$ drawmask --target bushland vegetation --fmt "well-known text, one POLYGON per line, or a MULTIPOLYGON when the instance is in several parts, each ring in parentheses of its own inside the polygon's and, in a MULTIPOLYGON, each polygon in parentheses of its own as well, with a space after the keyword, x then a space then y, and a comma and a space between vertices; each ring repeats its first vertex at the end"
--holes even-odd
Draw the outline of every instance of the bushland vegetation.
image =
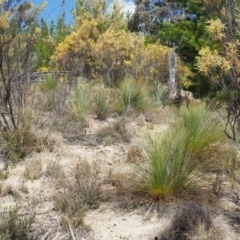
MULTIPOLYGON (((74 239, 89 231, 83 220, 87 211, 98 208, 102 201, 117 201, 122 208, 138 208, 146 212, 157 210, 161 214, 161 209, 169 204, 181 202, 181 209, 174 215, 170 226, 159 235, 172 239, 193 239, 199 236, 203 239, 225 239, 226 235, 218 229, 213 216, 221 211, 219 200, 225 193, 224 187, 228 184, 232 186, 239 184, 239 95, 239 2, 222 0, 210 1, 175 1, 172 5, 165 1, 159 6, 152 2, 136 1, 136 12, 126 16, 119 3, 113 1, 111 8, 105 0, 77 1, 73 12, 74 22, 72 26, 65 24, 64 10, 55 26, 53 22, 49 25, 38 16, 45 6, 35 6, 31 2, 18 0, 0 1, 0 106, 1 148, 4 165, 1 175, 0 197, 8 195, 17 195, 5 181, 8 177, 7 168, 24 161, 24 179, 34 181, 42 177, 50 178, 56 191, 54 206, 61 218, 61 226, 67 237, 74 239), (101 179, 99 167, 81 159, 68 171, 56 162, 49 163, 45 171, 41 159, 24 160, 34 153, 45 151, 53 152, 54 148, 49 136, 52 131, 59 131, 68 140, 77 140, 78 144, 88 144, 92 147, 103 144, 108 147, 119 143, 127 145, 133 142, 138 146, 132 148, 131 162, 127 172, 110 173, 107 179, 101 179), (100 124, 110 119, 115 119, 91 135, 86 130, 90 123, 89 119, 97 119, 100 124), (129 130, 128 126, 132 121, 143 127, 149 123, 146 134, 140 134, 129 130), (194 95, 203 97, 200 104, 193 99, 181 99, 181 90, 192 90, 194 95), (41 82, 32 82, 30 76, 35 71, 49 71, 41 82), (102 186, 105 182, 111 184, 114 189, 109 196, 103 193, 102 186), (168 125, 163 132, 154 132, 154 123, 163 123, 168 125), (177 94, 171 96, 170 91, 174 72, 174 84, 177 94), (187 15, 177 16, 183 10, 187 15)), ((34 214, 25 219, 19 214, 20 210, 16 208, 2 213, 0 220, 1 238, 6 239, 32 239, 31 230, 34 220, 34 214)))

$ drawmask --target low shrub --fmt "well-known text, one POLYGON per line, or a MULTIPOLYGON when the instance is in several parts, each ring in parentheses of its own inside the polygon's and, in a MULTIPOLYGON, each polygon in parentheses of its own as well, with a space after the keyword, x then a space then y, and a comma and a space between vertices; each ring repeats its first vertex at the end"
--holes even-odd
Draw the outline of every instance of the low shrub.
POLYGON ((17 130, 11 131, 7 131, 3 133, 4 142, 6 154, 8 159, 13 162, 17 162, 25 157, 31 153, 34 149, 38 149, 40 144, 38 143, 36 135, 33 132, 30 127, 31 126, 24 126, 22 127, 21 127, 17 130))
POLYGON ((96 167, 97 166, 93 166, 86 162, 78 163, 74 166, 72 173, 72 181, 62 181, 62 185, 57 187, 62 189, 60 194, 55 198, 55 204, 58 210, 63 213, 62 224, 66 226, 69 222, 73 228, 84 227, 84 223, 83 219, 85 215, 86 210, 90 208, 90 209, 94 209, 98 207, 100 200, 100 193, 99 186, 98 171, 96 167))
POLYGON ((29 215, 24 217, 20 216, 18 208, 17 208, 12 209, 12 210, 1 213, 0 220, 0 239, 3 240, 32 240, 33 238, 31 235, 31 227, 33 223, 35 218, 33 214, 29 214, 29 215))

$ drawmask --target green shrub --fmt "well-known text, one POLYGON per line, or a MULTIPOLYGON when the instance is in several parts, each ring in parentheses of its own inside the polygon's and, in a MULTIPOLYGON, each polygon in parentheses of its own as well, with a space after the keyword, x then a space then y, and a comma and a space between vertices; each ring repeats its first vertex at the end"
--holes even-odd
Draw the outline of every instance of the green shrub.
POLYGON ((30 215, 26 217, 20 217, 19 213, 17 208, 15 208, 1 215, 0 222, 0 239, 3 240, 32 240, 33 238, 31 235, 31 227, 33 223, 34 219, 34 215, 30 215))
POLYGON ((151 103, 149 95, 148 87, 145 85, 137 84, 136 81, 131 78, 125 78, 123 82, 120 85, 120 97, 119 102, 117 108, 118 112, 125 115, 129 114, 132 110, 134 110, 138 112, 142 112, 147 109, 151 108, 151 103))

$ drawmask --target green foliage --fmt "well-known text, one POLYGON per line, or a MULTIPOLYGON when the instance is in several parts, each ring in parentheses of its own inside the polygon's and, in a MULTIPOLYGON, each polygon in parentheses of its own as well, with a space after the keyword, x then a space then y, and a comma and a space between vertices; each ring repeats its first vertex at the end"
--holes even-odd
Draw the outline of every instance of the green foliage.
POLYGON ((44 81, 39 83, 38 85, 39 89, 43 92, 56 91, 58 88, 59 83, 56 77, 53 73, 48 73, 44 81))
POLYGON ((34 44, 34 49, 37 54, 37 62, 35 67, 35 71, 36 70, 43 68, 49 68, 49 63, 54 50, 55 49, 54 42, 51 36, 50 35, 47 23, 44 19, 41 19, 40 25, 41 31, 40 35, 35 45, 34 44))
POLYGON ((119 113, 126 115, 132 112, 130 110, 134 110, 138 112, 142 112, 151 107, 151 100, 150 102, 148 87, 145 85, 137 84, 137 83, 134 79, 130 78, 125 78, 123 82, 120 85, 120 96, 119 103, 117 107, 119 113))
POLYGON ((78 120, 83 121, 84 121, 88 113, 90 113, 92 109, 93 97, 92 89, 86 84, 81 84, 80 81, 74 91, 71 101, 71 105, 74 107, 73 112, 73 114, 78 120))
POLYGON ((65 12, 63 9, 60 15, 57 19, 57 23, 55 25, 53 20, 49 26, 46 21, 42 18, 40 21, 40 25, 41 31, 40 35, 35 45, 34 44, 34 49, 37 55, 37 64, 36 62, 35 70, 40 71, 44 71, 49 69, 50 67, 50 61, 56 47, 59 43, 63 42, 67 35, 69 35, 71 31, 71 27, 65 23, 65 12))
POLYGON ((165 86, 161 84, 157 84, 157 85, 153 87, 153 90, 151 90, 151 95, 155 104, 158 106, 163 105, 161 106, 166 106, 169 102, 169 97, 168 90, 165 86))
POLYGON ((225 136, 224 131, 224 127, 218 113, 207 110, 203 104, 195 105, 193 104, 189 106, 182 106, 180 110, 180 118, 182 123, 182 127, 185 128, 187 136, 186 137, 186 146, 188 150, 193 154, 199 155, 203 155, 203 154, 213 150, 213 147, 220 143, 220 142, 224 140, 225 136))
POLYGON ((162 23, 160 27, 160 38, 163 43, 167 42, 171 44, 178 45, 177 50, 179 54, 185 61, 189 63, 194 62, 194 60, 197 55, 199 50, 204 47, 208 44, 208 34, 205 26, 206 22, 206 18, 201 17, 199 21, 185 20, 184 21, 168 22, 162 23))
POLYGON ((196 162, 194 162, 190 155, 186 150, 186 146, 184 141, 186 138, 185 132, 186 131, 182 130, 177 133, 173 131, 169 133, 165 134, 157 135, 152 139, 148 140, 147 144, 141 146, 142 151, 145 158, 145 164, 139 166, 138 173, 140 184, 137 189, 144 192, 156 201, 157 200, 180 195, 187 191, 191 187, 197 179, 196 169, 197 167, 196 162))
POLYGON ((5 213, 1 216, 0 223, 0 239, 3 240, 17 240, 15 239, 22 240, 32 240, 33 238, 31 235, 31 227, 33 223, 34 219, 34 215, 30 215, 26 217, 21 217, 18 212, 18 208, 15 208, 5 213))

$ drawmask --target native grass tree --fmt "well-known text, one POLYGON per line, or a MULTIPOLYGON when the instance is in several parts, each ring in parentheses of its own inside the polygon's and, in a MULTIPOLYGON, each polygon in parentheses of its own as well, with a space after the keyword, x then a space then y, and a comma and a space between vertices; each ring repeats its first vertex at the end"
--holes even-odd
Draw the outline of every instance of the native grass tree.
POLYGON ((5 1, 1 0, 0 3, 0 104, 1 124, 8 130, 17 130, 24 121, 24 110, 26 109, 29 86, 28 74, 31 69, 30 61, 32 56, 33 48, 35 42, 41 30, 36 26, 37 17, 42 9, 44 9, 46 3, 44 3, 38 7, 33 5, 31 2, 19 0, 11 0, 5 1))
POLYGON ((216 1, 211 1, 211 3, 206 3, 206 8, 210 11, 214 9, 217 13, 215 18, 208 20, 207 24, 207 28, 212 37, 212 46, 205 47, 201 49, 197 58, 197 65, 199 70, 205 74, 213 85, 217 86, 219 90, 218 97, 226 103, 226 114, 224 115, 225 121, 225 132, 229 139, 238 142, 237 129, 238 131, 240 120, 240 65, 239 50, 240 44, 239 40, 240 20, 239 9, 240 11, 240 5, 239 1, 233 1, 220 0, 216 1))

